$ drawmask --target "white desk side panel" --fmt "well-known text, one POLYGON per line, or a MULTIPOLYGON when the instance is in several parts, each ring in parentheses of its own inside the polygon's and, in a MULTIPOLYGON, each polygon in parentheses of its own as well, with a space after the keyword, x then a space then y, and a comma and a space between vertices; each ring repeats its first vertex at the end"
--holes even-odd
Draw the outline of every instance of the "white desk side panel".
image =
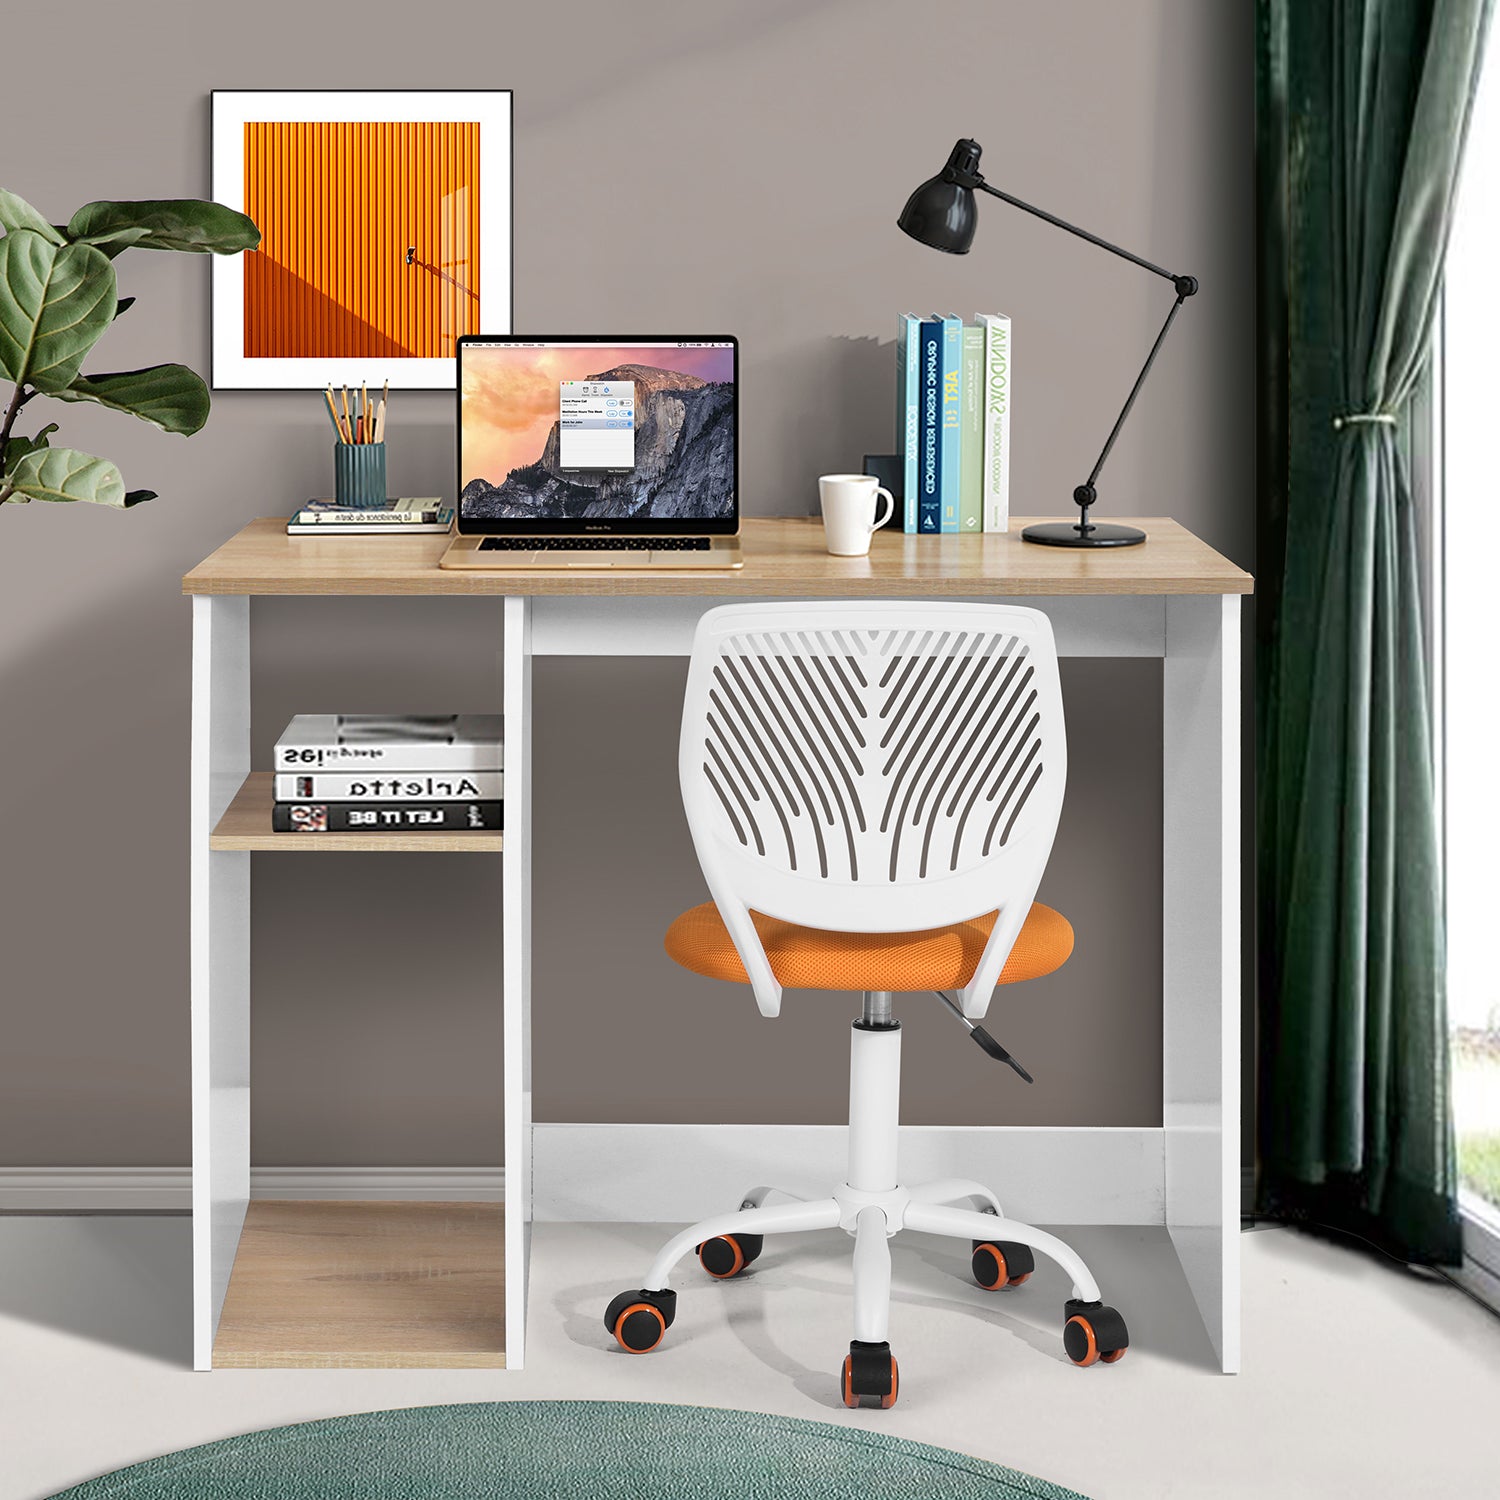
POLYGON ((190 947, 193 1203, 193 1368, 211 1369, 212 1346, 249 1197, 249 1138, 250 854, 210 851, 209 837, 250 767, 249 599, 236 596, 195 596, 193 602, 190 900, 190 947))
POLYGON ((1240 597, 1192 596, 1168 599, 1163 691, 1164 737, 1164 989, 1163 1004, 1166 1212, 1168 1229, 1224 1372, 1237 1372, 1240 1358, 1239 1198, 1240 1166, 1239 1082, 1241 979, 1240 926, 1240 597))
POLYGON ((506 1365, 510 1370, 524 1367, 531 1219, 532 1130, 531 1087, 531 742, 532 600, 511 596, 504 600, 503 686, 505 785, 505 824, 502 857, 502 934, 503 944, 506 1365))

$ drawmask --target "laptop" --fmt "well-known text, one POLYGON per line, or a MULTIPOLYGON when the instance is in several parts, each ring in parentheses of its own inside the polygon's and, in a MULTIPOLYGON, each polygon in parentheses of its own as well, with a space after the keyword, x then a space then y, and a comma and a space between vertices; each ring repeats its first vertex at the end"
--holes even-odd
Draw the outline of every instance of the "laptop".
POLYGON ((446 569, 727 569, 744 565, 739 545, 737 341, 734 337, 465 336, 458 340, 458 535, 440 561, 446 569))

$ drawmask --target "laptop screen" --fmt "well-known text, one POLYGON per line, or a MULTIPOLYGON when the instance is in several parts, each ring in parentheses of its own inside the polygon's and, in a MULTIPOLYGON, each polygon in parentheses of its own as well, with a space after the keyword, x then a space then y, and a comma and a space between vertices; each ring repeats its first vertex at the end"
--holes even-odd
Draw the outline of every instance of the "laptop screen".
POLYGON ((465 337, 459 343, 459 523, 463 533, 734 533, 737 529, 737 342, 727 337, 689 339, 647 339, 465 337))

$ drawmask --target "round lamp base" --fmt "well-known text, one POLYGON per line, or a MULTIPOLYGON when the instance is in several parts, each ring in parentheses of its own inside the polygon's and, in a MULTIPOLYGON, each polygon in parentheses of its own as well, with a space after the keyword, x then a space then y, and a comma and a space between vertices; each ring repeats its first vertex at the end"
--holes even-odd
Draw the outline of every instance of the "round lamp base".
POLYGON ((1022 537, 1025 541, 1043 545, 1078 548, 1122 547, 1137 545, 1146 541, 1146 533, 1135 528, 1108 523, 1090 523, 1087 529, 1082 531, 1077 523, 1056 522, 1029 526, 1022 530, 1022 537))

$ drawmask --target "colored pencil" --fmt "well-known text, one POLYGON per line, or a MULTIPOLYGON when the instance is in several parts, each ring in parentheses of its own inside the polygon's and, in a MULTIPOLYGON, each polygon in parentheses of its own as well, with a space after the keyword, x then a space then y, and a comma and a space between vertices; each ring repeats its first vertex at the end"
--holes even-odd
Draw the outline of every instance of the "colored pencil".
POLYGON ((336 435, 340 441, 344 440, 343 430, 340 424, 337 412, 335 408, 331 385, 325 393, 325 400, 331 421, 335 429, 336 435))

